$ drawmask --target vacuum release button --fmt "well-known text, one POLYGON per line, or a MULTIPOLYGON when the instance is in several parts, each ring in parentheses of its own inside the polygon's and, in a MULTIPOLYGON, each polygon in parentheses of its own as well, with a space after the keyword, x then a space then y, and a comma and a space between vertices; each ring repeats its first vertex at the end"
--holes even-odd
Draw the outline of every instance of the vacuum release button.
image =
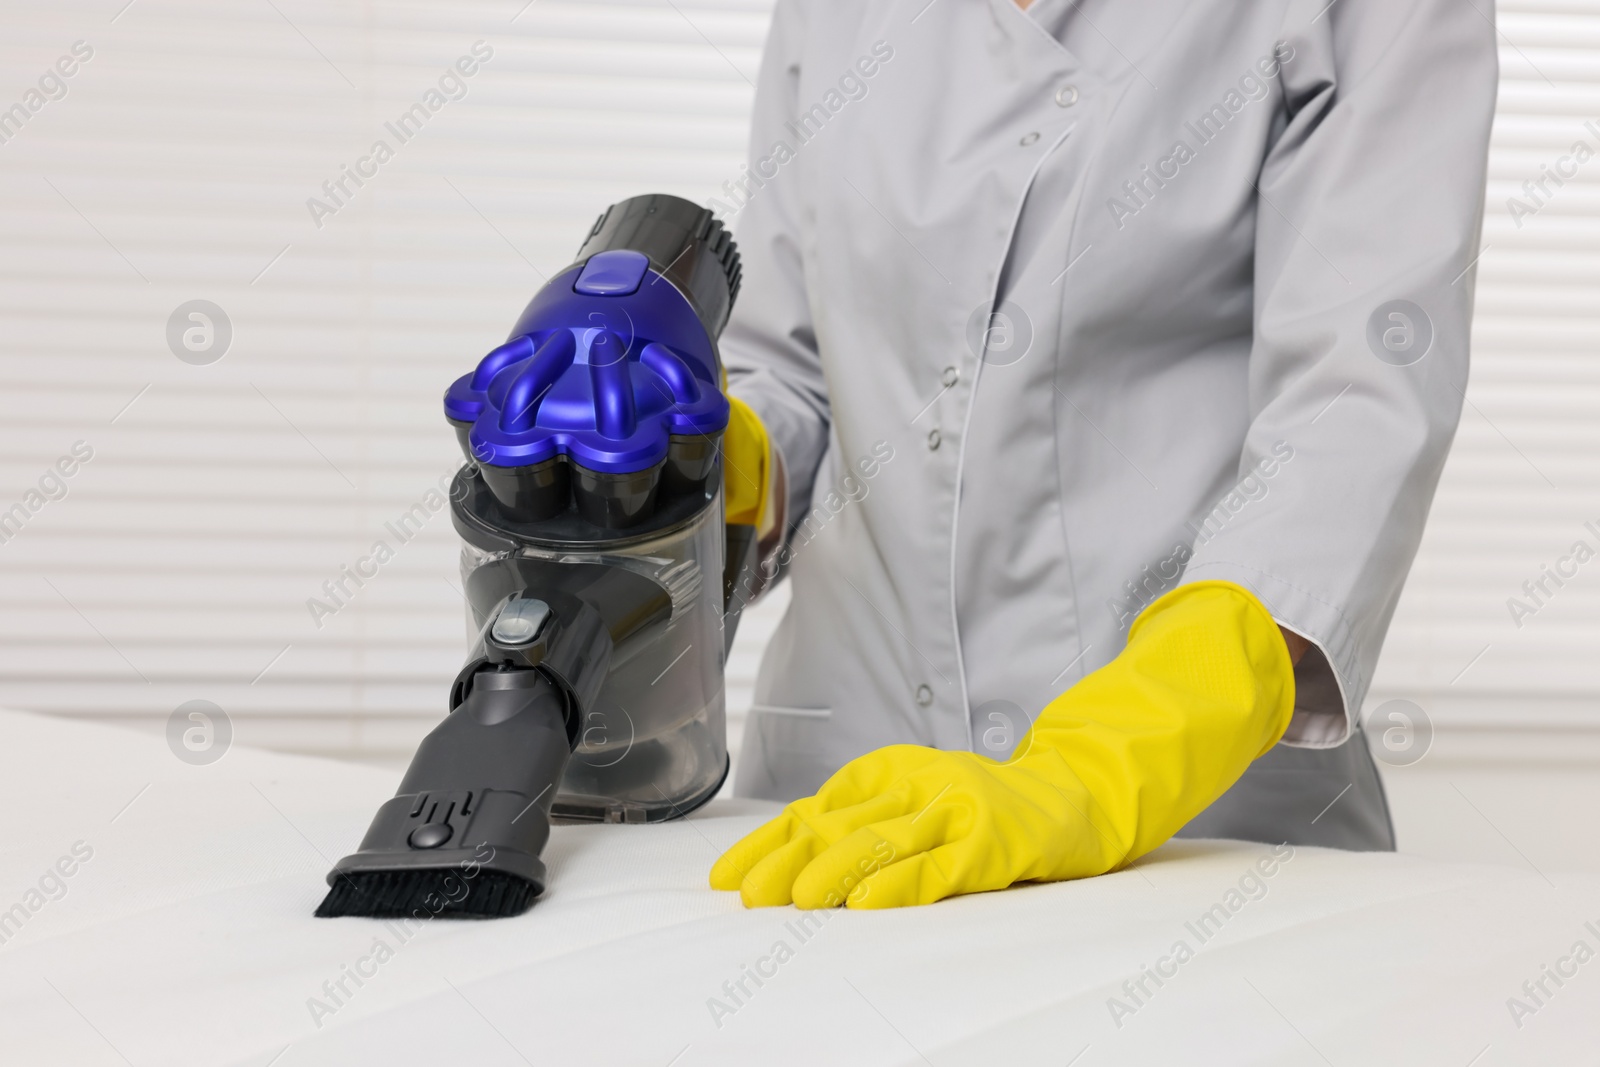
POLYGON ((639 252, 626 249, 615 249, 594 254, 588 261, 574 284, 574 292, 594 296, 625 296, 637 291, 649 267, 648 257, 639 252))
POLYGON ((544 601, 533 598, 511 600, 501 610, 491 630, 491 636, 495 642, 503 646, 518 646, 530 643, 536 639, 550 615, 550 608, 544 601))
POLYGON ((452 835, 452 827, 446 823, 429 823, 415 829, 409 836, 408 841, 411 846, 416 849, 428 849, 435 848, 447 842, 452 835))

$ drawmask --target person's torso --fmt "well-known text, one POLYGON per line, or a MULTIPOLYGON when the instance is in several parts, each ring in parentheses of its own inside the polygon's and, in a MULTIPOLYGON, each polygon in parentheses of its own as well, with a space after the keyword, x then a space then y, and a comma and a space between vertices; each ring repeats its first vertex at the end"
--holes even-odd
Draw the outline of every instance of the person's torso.
POLYGON ((1284 115, 1272 73, 1281 62, 1279 4, 1156 2, 1079 6, 1048 0, 1030 15, 1006 0, 812 3, 799 85, 799 118, 768 158, 798 181, 805 278, 834 421, 810 512, 793 535, 793 603, 764 663, 741 792, 787 797, 811 789, 847 758, 901 741, 1004 755, 1047 701, 1122 649, 1128 620, 1180 577, 1194 534, 1188 527, 1235 480, 1248 414, 1246 367, 1251 341, 1255 176, 1284 115))

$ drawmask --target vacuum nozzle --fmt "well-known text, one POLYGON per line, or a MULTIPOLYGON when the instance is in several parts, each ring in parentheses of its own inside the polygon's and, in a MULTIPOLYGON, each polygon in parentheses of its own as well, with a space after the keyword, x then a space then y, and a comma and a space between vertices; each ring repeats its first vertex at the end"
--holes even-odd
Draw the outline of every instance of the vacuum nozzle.
MULTIPOLYGON (((549 835, 549 810, 571 749, 573 729, 566 696, 546 674, 535 668, 484 667, 472 677, 465 701, 425 738, 396 795, 381 807, 356 853, 344 858, 328 875, 329 892, 315 913, 318 917, 363 916, 386 918, 486 918, 512 916, 526 911, 543 891, 547 873, 539 855, 549 835)), ((526 613, 506 618, 504 611, 495 626, 526 631, 526 613)))
POLYGON ((452 687, 450 714, 424 738, 394 797, 381 806, 357 852, 342 859, 326 877, 331 889, 315 913, 319 916, 503 918, 526 911, 543 891, 547 872, 539 856, 549 836, 551 807, 579 733, 583 709, 592 706, 617 648, 661 630, 671 616, 671 595, 654 581, 614 566, 510 559, 477 572, 468 592, 498 606, 486 618, 467 664, 452 687))

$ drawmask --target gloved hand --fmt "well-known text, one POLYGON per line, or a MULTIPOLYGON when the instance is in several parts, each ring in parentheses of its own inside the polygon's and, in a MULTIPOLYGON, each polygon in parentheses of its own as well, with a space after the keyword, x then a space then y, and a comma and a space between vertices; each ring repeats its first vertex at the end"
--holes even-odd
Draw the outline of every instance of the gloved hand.
POLYGON ((724 499, 727 523, 731 525, 748 525, 760 527, 768 509, 772 465, 771 446, 767 432, 760 419, 746 403, 735 396, 729 395, 730 408, 729 421, 722 440, 724 467, 724 499))
POLYGON ((980 755, 898 744, 869 753, 842 767, 814 796, 798 800, 725 853, 710 871, 712 888, 739 891, 746 907, 769 906, 880 908, 930 903, 955 894, 1001 889, 1020 881, 1049 881, 1096 875, 1120 868, 1159 846, 1235 782, 1252 760, 1270 750, 1287 728, 1294 706, 1293 667, 1280 630, 1255 596, 1231 582, 1206 581, 1180 587, 1152 603, 1132 625, 1124 652, 1049 704, 1004 764, 980 755))

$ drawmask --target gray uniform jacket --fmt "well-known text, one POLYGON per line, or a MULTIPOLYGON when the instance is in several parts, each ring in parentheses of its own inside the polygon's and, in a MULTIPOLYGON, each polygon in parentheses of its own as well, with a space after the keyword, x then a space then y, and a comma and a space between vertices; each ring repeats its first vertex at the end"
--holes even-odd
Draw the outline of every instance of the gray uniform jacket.
POLYGON ((1122 650, 1130 621, 1161 593, 1189 580, 1224 579, 1252 589, 1282 625, 1310 639, 1290 733, 1191 832, 1392 848, 1383 795, 1355 722, 1461 412, 1497 65, 1492 18, 1464 0, 1040 0, 1027 12, 1010 0, 778 0, 757 89, 748 167, 712 205, 729 213, 744 257, 744 288, 722 342, 732 388, 762 416, 790 471, 789 608, 764 658, 736 785, 738 793, 786 800, 811 792, 848 759, 893 742, 1004 755, 1048 701, 1122 650), (1358 787, 1313 828, 1312 815, 1352 784, 1358 787))

